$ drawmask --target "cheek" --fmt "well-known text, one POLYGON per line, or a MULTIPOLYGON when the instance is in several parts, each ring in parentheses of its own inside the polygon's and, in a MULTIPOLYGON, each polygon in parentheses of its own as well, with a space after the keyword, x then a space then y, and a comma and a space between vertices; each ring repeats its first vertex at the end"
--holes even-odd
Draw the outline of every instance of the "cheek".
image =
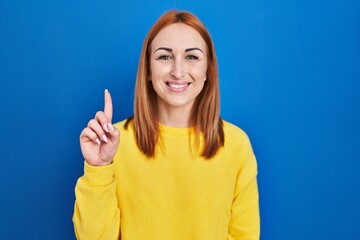
POLYGON ((150 80, 153 80, 154 78, 154 73, 156 73, 156 68, 153 62, 151 60, 149 68, 149 76, 148 76, 150 80))
POLYGON ((150 64, 150 79, 153 80, 160 80, 169 72, 167 68, 169 68, 160 63, 155 62, 150 64))
POLYGON ((202 66, 198 66, 194 68, 192 72, 193 72, 193 77, 197 79, 196 80, 202 81, 206 79, 207 75, 207 66, 205 65, 200 65, 202 66))

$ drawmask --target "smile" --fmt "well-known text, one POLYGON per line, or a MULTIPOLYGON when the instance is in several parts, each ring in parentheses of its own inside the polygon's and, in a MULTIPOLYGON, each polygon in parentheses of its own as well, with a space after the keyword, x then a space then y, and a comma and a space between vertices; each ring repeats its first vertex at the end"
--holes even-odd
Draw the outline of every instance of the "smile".
POLYGON ((169 90, 175 92, 181 92, 186 90, 187 88, 191 83, 178 83, 170 82, 166 82, 166 86, 167 85, 169 90))

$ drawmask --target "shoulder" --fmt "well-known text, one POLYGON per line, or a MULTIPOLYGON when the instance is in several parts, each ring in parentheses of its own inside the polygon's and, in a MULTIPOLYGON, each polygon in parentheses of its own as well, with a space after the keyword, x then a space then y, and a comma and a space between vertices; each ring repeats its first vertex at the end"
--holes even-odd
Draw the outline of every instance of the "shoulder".
POLYGON ((244 130, 237 126, 231 123, 224 120, 222 120, 223 124, 223 128, 226 142, 227 141, 236 142, 240 143, 240 142, 244 143, 245 142, 249 142, 249 138, 247 134, 244 130))
POLYGON ((115 127, 121 131, 122 130, 129 130, 133 129, 133 117, 129 117, 129 118, 124 119, 118 122, 113 124, 115 127))
POLYGON ((120 131, 120 137, 122 138, 127 137, 125 138, 132 137, 133 137, 134 133, 133 121, 132 118, 129 118, 122 120, 112 125, 120 131))
POLYGON ((120 131, 120 142, 117 153, 115 158, 121 158, 126 153, 135 148, 133 146, 137 146, 135 137, 135 133, 134 131, 132 118, 128 118, 114 124, 112 125, 120 131), (122 152, 121 157, 119 153, 119 152, 122 152))
POLYGON ((237 126, 233 124, 223 120, 223 127, 225 140, 224 145, 224 152, 228 153, 234 161, 235 166, 241 167, 246 165, 249 169, 249 165, 255 173, 257 165, 255 155, 253 151, 251 142, 247 134, 244 130, 237 126))
POLYGON ((232 154, 237 155, 247 151, 250 150, 252 151, 252 145, 248 135, 243 129, 231 123, 224 120, 223 119, 224 140, 224 149, 225 149, 232 152, 232 154))

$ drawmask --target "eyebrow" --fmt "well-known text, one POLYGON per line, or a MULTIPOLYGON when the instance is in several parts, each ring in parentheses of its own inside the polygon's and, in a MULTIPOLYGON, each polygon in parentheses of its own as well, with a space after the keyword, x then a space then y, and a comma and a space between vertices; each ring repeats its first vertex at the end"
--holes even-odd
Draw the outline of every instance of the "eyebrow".
POLYGON ((201 51, 203 54, 203 52, 200 48, 194 47, 196 48, 189 48, 184 51, 187 52, 197 50, 201 51))
POLYGON ((174 51, 170 48, 161 47, 159 48, 158 48, 155 52, 159 50, 164 50, 170 52, 174 51))
MULTIPOLYGON (((191 51, 198 50, 202 52, 203 54, 203 51, 199 48, 195 47, 193 48, 189 48, 185 49, 185 52, 189 52, 191 51)), ((158 48, 155 52, 159 50, 164 50, 169 52, 173 52, 173 49, 164 47, 159 47, 161 48, 158 48)))

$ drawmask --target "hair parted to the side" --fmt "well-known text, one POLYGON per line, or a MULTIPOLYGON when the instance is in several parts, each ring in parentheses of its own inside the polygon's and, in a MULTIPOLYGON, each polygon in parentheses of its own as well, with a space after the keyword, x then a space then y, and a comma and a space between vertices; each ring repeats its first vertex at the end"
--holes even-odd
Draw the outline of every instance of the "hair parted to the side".
POLYGON ((177 11, 173 10, 167 12, 159 18, 149 31, 144 41, 138 67, 134 101, 134 116, 126 122, 125 127, 127 128, 129 122, 133 119, 137 145, 142 152, 149 157, 155 157, 155 150, 159 137, 160 126, 159 125, 157 101, 157 96, 149 79, 150 73, 150 50, 151 44, 156 35, 165 27, 175 23, 184 23, 194 28, 202 37, 205 41, 208 49, 207 54, 208 61, 207 72, 207 79, 202 90, 195 100, 190 120, 192 125, 195 127, 197 139, 203 133, 204 144, 201 155, 208 159, 214 156, 219 148, 224 145, 224 135, 222 123, 220 116, 220 104, 217 63, 214 46, 209 33, 203 23, 194 14, 184 11, 177 11))

